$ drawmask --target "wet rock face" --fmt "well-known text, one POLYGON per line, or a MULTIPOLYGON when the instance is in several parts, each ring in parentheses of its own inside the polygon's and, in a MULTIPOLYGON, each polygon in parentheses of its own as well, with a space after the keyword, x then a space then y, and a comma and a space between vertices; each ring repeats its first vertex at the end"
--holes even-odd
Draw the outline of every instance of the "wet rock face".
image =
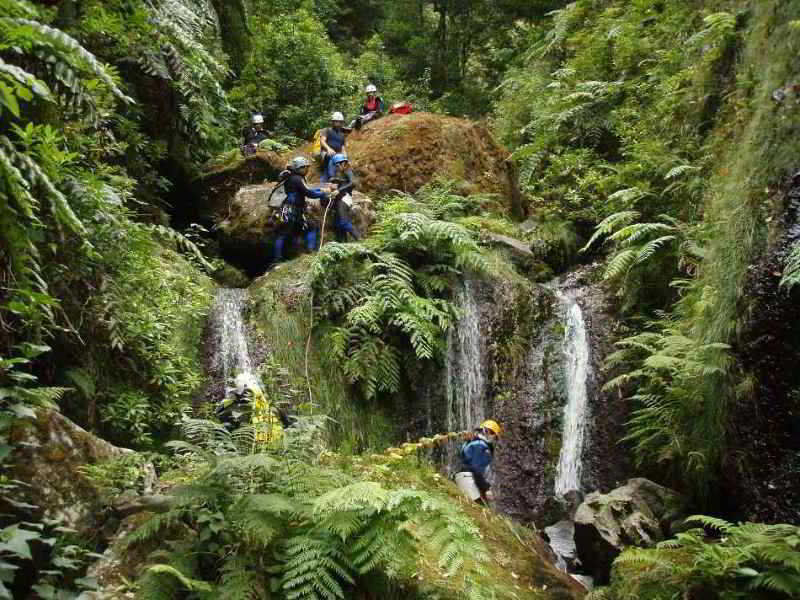
MULTIPOLYGON (((500 421, 506 431, 496 450, 492 467, 495 508, 523 522, 534 522, 540 527, 551 525, 570 513, 567 503, 554 499, 554 483, 561 447, 564 406, 566 402, 564 342, 564 308, 553 289, 523 280, 497 277, 470 282, 478 312, 480 361, 475 361, 486 384, 481 399, 483 406, 469 412, 500 421)), ((582 307, 591 351, 590 377, 587 383, 590 416, 583 448, 582 489, 611 490, 630 472, 625 450, 620 444, 626 413, 622 400, 602 391, 602 363, 612 346, 615 335, 611 308, 602 289, 591 281, 589 268, 574 273, 557 284, 560 290, 568 290, 582 307)), ((446 415, 448 396, 445 367, 430 365, 414 379, 414 391, 406 420, 409 425, 408 438, 448 431, 446 415)), ((452 467, 453 449, 436 458, 452 467)))
POLYGON ((778 231, 771 246, 759 262, 751 266, 744 294, 749 318, 744 333, 733 350, 740 364, 754 382, 754 389, 733 405, 729 457, 730 464, 723 469, 722 496, 728 502, 721 508, 733 518, 751 521, 800 523, 800 386, 800 372, 797 368, 800 344, 800 286, 790 290, 779 287, 785 262, 793 246, 800 241, 800 174, 787 178, 776 205, 783 206, 778 231))
POLYGON ((30 485, 29 494, 30 502, 42 508, 46 518, 59 519, 67 526, 74 528, 81 534, 90 539, 101 527, 103 502, 99 493, 79 469, 83 465, 96 463, 120 457, 133 451, 116 447, 86 431, 59 413, 51 410, 40 410, 35 421, 21 423, 15 426, 12 436, 15 445, 13 477, 30 485))
POLYGON ((548 507, 548 499, 553 495, 555 471, 560 449, 564 384, 562 363, 560 318, 558 302, 553 292, 536 286, 525 303, 519 299, 506 314, 500 313, 492 331, 494 354, 492 364, 501 384, 495 392, 493 414, 504 426, 505 432, 493 464, 496 505, 503 512, 521 521, 553 521, 542 516, 548 507))
MULTIPOLYGON (((513 370, 503 372, 503 352, 496 353, 493 362, 495 375, 492 380, 502 382, 494 388, 495 413, 509 430, 498 451, 495 462, 497 507, 522 521, 532 521, 542 528, 570 515, 570 503, 554 499, 554 481, 562 443, 563 412, 566 401, 566 386, 564 366, 564 309, 553 290, 542 286, 532 286, 527 304, 519 298, 506 298, 510 303, 505 314, 497 309, 504 304, 495 298, 491 348, 525 348, 525 359, 513 370)), ((615 337, 613 309, 602 287, 593 281, 594 267, 586 267, 572 272, 557 283, 558 289, 574 298, 582 309, 590 351, 587 385, 589 419, 583 444, 581 486, 583 490, 611 490, 632 471, 626 449, 619 444, 623 434, 627 411, 623 400, 601 389, 604 379, 603 362, 612 349, 615 337)))
POLYGON ((626 546, 649 547, 666 538, 671 532, 671 524, 682 516, 683 500, 676 492, 643 478, 629 479, 626 484, 606 494, 595 492, 589 494, 577 510, 574 518, 577 552, 584 569, 600 583, 608 582, 612 562, 626 546))

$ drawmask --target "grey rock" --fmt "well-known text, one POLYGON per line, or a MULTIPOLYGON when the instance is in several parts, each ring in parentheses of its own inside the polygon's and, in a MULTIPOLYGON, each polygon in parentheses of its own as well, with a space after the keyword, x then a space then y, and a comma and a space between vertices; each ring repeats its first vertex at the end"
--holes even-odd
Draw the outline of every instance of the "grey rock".
POLYGON ((646 547, 655 545, 670 534, 669 524, 680 515, 684 505, 682 497, 675 492, 644 478, 628 479, 626 484, 606 494, 595 492, 588 495, 575 514, 575 540, 580 561, 599 583, 607 582, 612 562, 626 546, 646 547))
POLYGON ((513 252, 521 256, 535 258, 534 252, 533 254, 528 243, 508 236, 489 232, 488 237, 493 243, 501 245, 509 249, 513 252))

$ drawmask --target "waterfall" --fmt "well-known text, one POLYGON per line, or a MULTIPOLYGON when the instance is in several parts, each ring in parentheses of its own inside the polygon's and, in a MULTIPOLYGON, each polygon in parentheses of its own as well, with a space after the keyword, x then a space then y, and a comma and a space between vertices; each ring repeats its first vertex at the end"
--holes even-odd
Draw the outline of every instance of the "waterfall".
POLYGON ((564 408, 562 442, 555 480, 555 493, 557 497, 562 497, 571 490, 581 490, 582 456, 586 433, 589 407, 588 401, 587 382, 590 372, 590 350, 586 328, 581 308, 575 299, 558 291, 558 297, 565 308, 566 318, 564 338, 564 351, 567 400, 564 408))
MULTIPOLYGON (((486 418, 485 411, 486 374, 482 338, 479 304, 477 298, 477 282, 470 280, 465 280, 462 287, 457 290, 456 301, 462 312, 462 316, 448 334, 445 376, 445 390, 447 406, 446 415, 446 424, 448 431, 458 431, 471 430, 486 418)), ((448 462, 451 469, 457 468, 457 457, 460 447, 456 444, 452 444, 448 454, 448 462)))
POLYGON ((212 342, 215 351, 211 363, 211 370, 222 382, 223 394, 233 381, 236 388, 243 389, 249 385, 258 387, 258 380, 254 372, 248 348, 246 330, 243 317, 244 309, 247 298, 247 289, 220 288, 217 292, 211 314, 212 342))

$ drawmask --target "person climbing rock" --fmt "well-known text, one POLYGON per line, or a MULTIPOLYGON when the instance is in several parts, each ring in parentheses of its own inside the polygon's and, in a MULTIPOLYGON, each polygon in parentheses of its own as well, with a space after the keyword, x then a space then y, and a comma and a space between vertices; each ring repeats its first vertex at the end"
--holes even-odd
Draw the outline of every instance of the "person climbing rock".
POLYGON ((461 471, 455 475, 455 481, 460 490, 471 500, 486 505, 491 498, 490 485, 486 477, 488 469, 493 459, 494 447, 502 432, 501 426, 495 420, 485 420, 463 445, 460 453, 462 464, 461 471))
POLYGON ((351 195, 355 188, 356 180, 347 155, 338 152, 331 159, 335 172, 331 182, 337 185, 337 189, 331 200, 333 213, 335 218, 334 223, 335 234, 337 242, 346 242, 348 233, 356 240, 360 240, 361 236, 352 223, 350 217, 350 207, 352 200, 351 195))
POLYGON ((331 163, 331 158, 338 153, 346 154, 346 132, 344 126, 344 117, 342 113, 337 111, 332 114, 331 119, 331 126, 323 131, 320 140, 323 153, 321 182, 326 183, 334 176, 335 170, 335 166, 331 163))
POLYGON ((285 430, 293 424, 290 416, 279 407, 269 402, 258 382, 245 374, 239 374, 234 381, 234 385, 228 392, 225 398, 216 407, 216 415, 226 429, 232 431, 246 425, 252 425, 255 429, 255 436, 256 442, 271 444, 280 441, 285 430))
POLYGON ((292 159, 288 167, 289 174, 285 184, 286 198, 281 206, 280 219, 281 223, 274 247, 274 262, 276 263, 282 260, 284 244, 287 238, 292 239, 302 234, 304 235, 307 250, 313 252, 316 248, 316 229, 308 224, 305 216, 306 198, 318 198, 322 201, 328 201, 328 194, 321 188, 309 188, 305 180, 310 164, 309 160, 303 156, 298 156, 292 159))
POLYGON ((367 97, 361 108, 361 114, 350 123, 349 127, 358 130, 367 122, 379 118, 384 113, 384 103, 382 98, 378 94, 377 87, 372 84, 368 84, 365 90, 367 97))
POLYGON ((269 137, 267 132, 264 128, 264 119, 261 114, 257 113, 251 117, 251 124, 242 130, 243 143, 242 150, 242 154, 246 156, 248 155, 255 154, 258 148, 258 144, 269 137))

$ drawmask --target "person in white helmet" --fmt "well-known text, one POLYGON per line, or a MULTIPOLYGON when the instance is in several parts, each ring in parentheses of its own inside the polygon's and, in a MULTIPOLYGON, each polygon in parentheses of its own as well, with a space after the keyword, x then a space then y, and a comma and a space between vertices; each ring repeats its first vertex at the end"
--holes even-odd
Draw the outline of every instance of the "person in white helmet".
POLYGON ((384 109, 384 104, 383 100, 378 94, 377 87, 372 84, 368 84, 365 90, 367 97, 361 108, 361 115, 355 119, 350 123, 349 127, 359 130, 364 123, 382 116, 384 109))
POLYGON ((337 111, 331 115, 331 127, 325 129, 320 138, 321 145, 323 152, 323 156, 322 173, 320 179, 321 183, 327 183, 335 174, 336 166, 331 162, 331 158, 336 154, 346 154, 346 132, 344 126, 344 117, 342 113, 337 111))
POLYGON ((251 118, 251 122, 249 126, 243 128, 242 135, 244 141, 242 149, 242 153, 246 155, 255 153, 260 142, 269 137, 267 132, 264 127, 264 117, 259 113, 254 113, 251 118))

